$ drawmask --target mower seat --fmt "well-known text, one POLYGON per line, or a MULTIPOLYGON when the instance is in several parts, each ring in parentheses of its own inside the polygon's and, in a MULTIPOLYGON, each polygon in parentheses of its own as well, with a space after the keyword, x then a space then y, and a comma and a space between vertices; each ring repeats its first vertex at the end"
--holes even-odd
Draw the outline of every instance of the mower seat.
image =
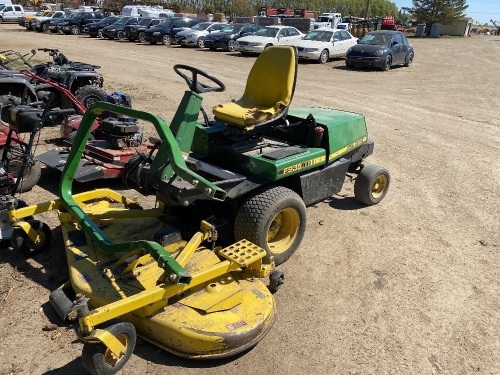
POLYGON ((260 126, 273 122, 286 115, 293 96, 296 82, 297 64, 297 53, 295 48, 290 46, 273 46, 265 49, 256 60, 249 74, 243 96, 238 100, 228 103, 220 104, 212 109, 216 120, 224 122, 231 126, 239 127, 245 130, 249 130, 256 126, 260 126))

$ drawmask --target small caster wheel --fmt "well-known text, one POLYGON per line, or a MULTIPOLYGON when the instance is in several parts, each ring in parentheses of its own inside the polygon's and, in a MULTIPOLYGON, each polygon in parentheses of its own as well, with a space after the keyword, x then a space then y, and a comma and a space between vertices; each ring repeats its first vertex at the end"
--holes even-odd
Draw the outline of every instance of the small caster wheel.
POLYGON ((106 330, 113 334, 126 348, 121 358, 117 358, 103 343, 93 343, 85 342, 82 352, 82 360, 83 366, 91 375, 113 375, 123 368, 123 367, 130 358, 134 350, 136 344, 137 336, 135 328, 131 323, 126 322, 118 323, 106 328, 106 330))
POLYGON ((268 287, 271 293, 276 293, 281 287, 284 283, 284 273, 280 271, 275 270, 270 274, 269 279, 270 282, 268 287))
POLYGON ((23 229, 19 228, 14 229, 11 238, 11 245, 14 250, 18 251, 26 257, 30 257, 40 253, 44 251, 49 245, 51 241, 51 230, 49 226, 41 221, 30 219, 31 220, 26 220, 37 233, 39 237, 39 242, 35 243, 29 238, 27 234, 23 229))

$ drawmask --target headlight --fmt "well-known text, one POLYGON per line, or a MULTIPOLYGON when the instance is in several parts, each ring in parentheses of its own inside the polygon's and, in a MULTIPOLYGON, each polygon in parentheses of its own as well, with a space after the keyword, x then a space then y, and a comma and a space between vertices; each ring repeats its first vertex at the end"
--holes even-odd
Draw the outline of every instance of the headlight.
POLYGON ((376 56, 382 56, 384 53, 384 51, 382 50, 377 50, 375 53, 376 56))
POLYGON ((304 48, 304 52, 315 52, 320 50, 317 48, 304 48))
POLYGON ((263 44, 260 42, 251 42, 247 45, 252 46, 259 46, 263 44))
POLYGON ((352 47, 350 47, 347 51, 346 53, 350 53, 352 51, 352 47))
POLYGON ((159 36, 160 34, 160 32, 153 32, 154 37, 155 36, 159 36))

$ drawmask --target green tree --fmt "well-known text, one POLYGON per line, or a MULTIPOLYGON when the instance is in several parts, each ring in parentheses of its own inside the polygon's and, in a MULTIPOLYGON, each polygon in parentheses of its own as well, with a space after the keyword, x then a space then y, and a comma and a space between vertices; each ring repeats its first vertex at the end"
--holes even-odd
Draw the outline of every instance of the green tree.
POLYGON ((413 8, 411 8, 410 13, 417 22, 427 24, 427 32, 430 33, 430 27, 433 23, 450 24, 456 24, 460 20, 464 18, 465 16, 464 12, 468 7, 465 0, 413 0, 413 8))

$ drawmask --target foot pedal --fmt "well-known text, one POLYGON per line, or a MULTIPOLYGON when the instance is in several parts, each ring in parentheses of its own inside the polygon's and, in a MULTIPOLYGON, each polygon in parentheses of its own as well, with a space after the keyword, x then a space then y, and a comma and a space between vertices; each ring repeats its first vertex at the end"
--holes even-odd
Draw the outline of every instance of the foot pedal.
POLYGON ((246 240, 240 240, 234 244, 220 250, 219 254, 223 257, 238 264, 238 265, 242 267, 246 267, 250 264, 266 256, 266 251, 260 247, 246 240))

